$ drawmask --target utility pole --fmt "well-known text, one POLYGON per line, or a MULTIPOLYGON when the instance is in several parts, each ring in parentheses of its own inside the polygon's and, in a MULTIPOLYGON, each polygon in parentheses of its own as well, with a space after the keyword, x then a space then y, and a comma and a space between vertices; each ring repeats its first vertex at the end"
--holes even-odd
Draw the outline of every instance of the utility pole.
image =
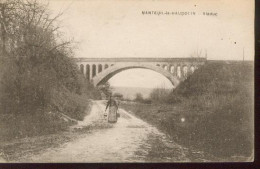
POLYGON ((1 43, 2 50, 3 51, 1 51, 4 56, 5 56, 6 50, 6 27, 5 22, 6 24, 5 18, 6 20, 5 12, 6 6, 5 2, 1 2, 3 3, 0 3, 0 23, 2 32, 1 35, 2 45, 1 43))
POLYGON ((244 61, 244 46, 243 48, 243 63, 244 61))

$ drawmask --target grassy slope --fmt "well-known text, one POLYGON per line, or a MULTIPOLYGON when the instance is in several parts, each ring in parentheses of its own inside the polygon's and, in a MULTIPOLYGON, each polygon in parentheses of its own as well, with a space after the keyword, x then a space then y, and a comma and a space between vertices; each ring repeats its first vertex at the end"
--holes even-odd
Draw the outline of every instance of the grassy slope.
POLYGON ((253 66, 249 64, 235 64, 213 63, 208 63, 196 72, 185 81, 169 96, 167 104, 152 105, 136 104, 135 106, 127 104, 122 104, 123 107, 131 111, 141 118, 155 125, 173 137, 178 142, 186 146, 205 151, 219 157, 227 158, 233 156, 251 156, 253 148, 253 66), (185 121, 181 122, 182 117, 185 121))
POLYGON ((63 107, 64 111, 60 110, 61 111, 51 112, 53 111, 38 113, 31 113, 9 114, 1 115, 0 118, 1 123, 0 124, 0 141, 10 140, 16 138, 20 138, 34 136, 38 136, 55 133, 61 131, 65 131, 71 125, 75 124, 75 121, 72 121, 63 117, 62 114, 66 115, 73 119, 77 120, 81 120, 89 113, 90 109, 90 101, 86 97, 73 94, 69 94, 69 96, 65 97, 64 101, 56 101, 63 104, 58 106, 63 107))

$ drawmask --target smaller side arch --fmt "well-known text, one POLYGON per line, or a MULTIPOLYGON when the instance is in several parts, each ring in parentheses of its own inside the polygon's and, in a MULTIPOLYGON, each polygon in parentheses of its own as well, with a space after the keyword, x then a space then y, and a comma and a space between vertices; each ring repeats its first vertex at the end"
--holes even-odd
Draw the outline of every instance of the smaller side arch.
POLYGON ((173 75, 175 73, 174 66, 175 65, 170 65, 170 71, 173 75))
POLYGON ((98 64, 98 72, 99 74, 102 70, 102 65, 100 64, 98 64))
POLYGON ((105 64, 104 69, 107 69, 108 68, 108 64, 105 64))
POLYGON ((96 75, 96 65, 94 63, 92 66, 92 77, 95 77, 96 75))
POLYGON ((193 73, 194 73, 195 69, 196 68, 192 65, 190 68, 190 72, 193 73))
POLYGON ((181 66, 179 65, 177 65, 177 70, 176 74, 177 72, 177 77, 180 78, 182 77, 181 70, 181 66))
POLYGON ((90 80, 90 65, 88 63, 86 66, 86 79, 89 80, 90 80))
POLYGON ((82 64, 80 64, 80 71, 83 75, 84 71, 84 65, 82 64))
POLYGON ((188 76, 188 69, 187 65, 184 65, 183 68, 183 77, 187 78, 186 77, 188 76))
POLYGON ((168 66, 165 64, 164 63, 163 68, 164 70, 168 70, 168 66))

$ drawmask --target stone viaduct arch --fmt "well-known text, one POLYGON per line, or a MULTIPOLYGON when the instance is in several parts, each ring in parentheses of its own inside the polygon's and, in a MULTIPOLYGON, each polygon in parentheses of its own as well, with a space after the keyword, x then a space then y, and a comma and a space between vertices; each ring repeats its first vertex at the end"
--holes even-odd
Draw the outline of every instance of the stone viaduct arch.
POLYGON ((109 69, 108 70, 103 72, 100 74, 95 78, 93 78, 93 81, 94 85, 98 85, 103 84, 109 80, 112 77, 116 74, 120 72, 128 69, 139 68, 149 69, 157 72, 161 74, 171 81, 171 82, 173 85, 177 85, 179 82, 179 80, 174 76, 167 71, 166 71, 160 67, 155 66, 147 64, 132 63, 128 64, 130 63, 126 64, 117 64, 113 66, 109 69))
POLYGON ((206 58, 75 58, 75 62, 76 62, 80 70, 88 80, 89 80, 96 86, 101 85, 108 81, 112 77, 116 74, 120 72, 128 69, 139 68, 149 69, 157 72, 161 74, 167 78, 175 87, 178 86, 179 82, 184 80, 197 69, 206 62, 206 58))

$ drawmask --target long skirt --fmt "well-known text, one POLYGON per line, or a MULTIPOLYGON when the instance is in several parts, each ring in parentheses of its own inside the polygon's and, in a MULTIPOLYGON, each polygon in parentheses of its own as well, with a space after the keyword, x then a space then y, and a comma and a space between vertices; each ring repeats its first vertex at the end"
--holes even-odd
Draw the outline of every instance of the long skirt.
POLYGON ((117 107, 115 106, 110 106, 109 109, 108 118, 108 122, 114 123, 117 122, 117 107))

